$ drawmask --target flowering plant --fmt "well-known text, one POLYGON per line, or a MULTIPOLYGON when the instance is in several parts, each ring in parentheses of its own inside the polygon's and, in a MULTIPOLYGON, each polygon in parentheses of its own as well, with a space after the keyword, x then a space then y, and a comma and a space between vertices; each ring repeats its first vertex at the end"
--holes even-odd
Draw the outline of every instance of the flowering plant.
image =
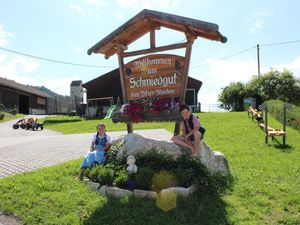
POLYGON ((128 114, 131 120, 132 120, 136 123, 141 122, 143 118, 142 117, 143 113, 152 112, 159 113, 164 111, 169 113, 173 111, 179 111, 179 103, 175 102, 173 98, 163 98, 157 99, 143 98, 143 99, 131 101, 127 104, 126 104, 124 108, 123 113, 128 114))

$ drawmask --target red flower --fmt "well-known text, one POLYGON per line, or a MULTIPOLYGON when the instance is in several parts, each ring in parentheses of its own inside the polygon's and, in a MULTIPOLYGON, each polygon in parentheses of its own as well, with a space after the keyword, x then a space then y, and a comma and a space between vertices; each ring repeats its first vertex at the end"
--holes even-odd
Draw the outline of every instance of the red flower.
POLYGON ((165 110, 169 112, 175 109, 176 102, 171 98, 152 99, 146 98, 148 99, 144 99, 133 101, 132 101, 127 105, 125 107, 124 113, 128 114, 131 120, 135 122, 135 123, 142 122, 143 120, 142 114, 146 112, 154 112, 158 113, 163 111, 165 110))

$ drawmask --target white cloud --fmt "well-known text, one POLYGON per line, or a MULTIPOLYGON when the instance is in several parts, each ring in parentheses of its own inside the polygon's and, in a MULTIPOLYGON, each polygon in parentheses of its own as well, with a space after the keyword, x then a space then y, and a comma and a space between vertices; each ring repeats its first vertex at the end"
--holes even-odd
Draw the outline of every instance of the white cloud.
POLYGON ((263 9, 259 9, 259 10, 249 15, 246 19, 249 23, 248 33, 251 34, 255 33, 258 30, 263 28, 265 22, 264 21, 265 18, 271 15, 272 14, 268 11, 263 9))
POLYGON ((257 20, 253 22, 252 27, 251 26, 248 30, 248 33, 251 34, 255 33, 257 30, 262 28, 264 24, 264 21, 260 20, 257 20))
POLYGON ((273 69, 277 69, 279 71, 283 71, 283 69, 287 69, 291 71, 291 73, 292 71, 295 77, 300 77, 300 57, 299 55, 296 59, 289 63, 283 64, 279 64, 272 66, 273 69))
POLYGON ((124 18, 124 14, 122 12, 118 12, 114 14, 114 18, 115 17, 118 19, 123 20, 124 18))
POLYGON ((161 9, 170 9, 172 10, 178 7, 181 1, 181 0, 140 0, 118 0, 118 5, 123 8, 132 8, 137 9, 135 8, 157 9, 158 7, 161 9))
POLYGON ((69 6, 71 6, 69 7, 79 13, 83 13, 84 12, 83 8, 78 5, 74 4, 70 4, 69 6))
POLYGON ((89 17, 92 17, 97 20, 99 20, 103 17, 101 17, 103 10, 109 6, 109 1, 107 0, 84 0, 84 7, 85 11, 89 17))
POLYGON ((29 60, 21 56, 14 57, 11 61, 7 62, 4 59, 6 58, 2 58, 3 60, 1 61, 0 68, 0 75, 3 76, 13 76, 19 73, 26 73, 35 71, 38 67, 38 63, 35 61, 31 59, 29 60))
POLYGON ((104 0, 84 0, 85 3, 89 5, 102 8, 108 6, 108 2, 104 0))
POLYGON ((5 60, 7 57, 7 55, 2 53, 0 53, 0 62, 5 60))
POLYGON ((8 38, 15 38, 15 35, 9 32, 5 31, 3 27, 4 27, 1 23, 0 25, 0 47, 2 47, 8 44, 8 38))
POLYGON ((59 94, 64 95, 70 95, 70 85, 73 80, 79 80, 78 77, 72 76, 67 77, 58 79, 54 79, 46 78, 41 85, 43 85, 53 91, 59 94))
MULTIPOLYGON (((0 61, 0 76, 17 82, 25 85, 40 86, 45 86, 55 92, 64 95, 69 95, 70 91, 70 84, 72 80, 78 80, 78 77, 72 76, 67 77, 63 78, 56 78, 59 77, 65 77, 63 76, 46 76, 50 78, 43 77, 35 78, 31 77, 34 71, 35 73, 39 65, 36 61, 32 60, 28 60, 25 58, 19 56, 6 63, 4 60, 0 61)), ((0 57, 1 60, 1 54, 0 57)))
POLYGON ((73 50, 77 53, 82 53, 83 52, 83 48, 81 47, 74 47, 73 50))
POLYGON ((34 60, 30 59, 27 59, 21 56, 17 56, 9 63, 13 69, 17 72, 26 72, 26 73, 35 71, 38 67, 38 63, 34 60))

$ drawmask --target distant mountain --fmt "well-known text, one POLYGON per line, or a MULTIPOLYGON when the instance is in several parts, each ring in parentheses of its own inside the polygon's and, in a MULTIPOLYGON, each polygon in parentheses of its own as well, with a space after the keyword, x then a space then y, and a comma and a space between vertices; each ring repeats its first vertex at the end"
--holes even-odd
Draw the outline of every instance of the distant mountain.
POLYGON ((44 86, 30 86, 37 89, 53 97, 57 97, 61 98, 68 97, 70 96, 66 96, 58 94, 52 91, 46 87, 44 86))

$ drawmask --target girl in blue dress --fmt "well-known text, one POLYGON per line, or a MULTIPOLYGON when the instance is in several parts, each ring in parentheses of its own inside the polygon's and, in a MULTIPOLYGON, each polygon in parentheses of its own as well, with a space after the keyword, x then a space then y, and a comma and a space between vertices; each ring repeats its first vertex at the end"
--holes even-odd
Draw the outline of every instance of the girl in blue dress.
POLYGON ((103 164, 105 160, 105 152, 109 150, 111 146, 111 136, 108 134, 106 134, 106 126, 103 124, 99 124, 95 127, 97 128, 97 133, 93 135, 92 142, 90 148, 90 152, 88 152, 85 156, 81 165, 80 173, 79 174, 79 178, 82 180, 85 169, 89 167, 93 164, 103 164))

